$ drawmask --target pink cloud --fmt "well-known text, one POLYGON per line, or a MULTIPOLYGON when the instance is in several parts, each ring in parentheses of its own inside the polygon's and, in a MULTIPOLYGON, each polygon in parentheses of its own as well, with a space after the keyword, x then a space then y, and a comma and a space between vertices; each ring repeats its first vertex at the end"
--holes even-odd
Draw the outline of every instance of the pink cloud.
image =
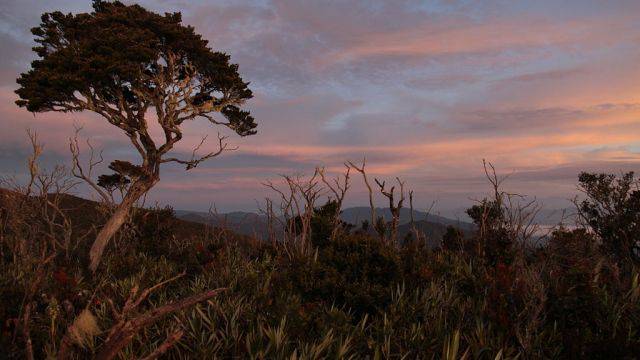
MULTIPOLYGON (((280 0, 262 2, 224 3, 144 0, 144 5, 157 11, 183 10, 185 20, 211 41, 214 48, 227 51, 257 94, 248 104, 259 124, 258 135, 244 138, 230 136, 229 143, 240 148, 187 173, 181 166, 165 166, 160 184, 152 196, 168 203, 200 204, 206 196, 232 207, 251 205, 266 193, 260 183, 278 173, 311 172, 316 165, 326 165, 333 174, 340 171, 345 160, 358 161, 367 156, 370 175, 389 178, 399 175, 410 179, 414 188, 460 199, 483 188, 481 158, 495 162, 499 169, 521 173, 516 185, 548 196, 571 192, 575 174, 582 168, 612 170, 639 167, 640 99, 639 47, 640 31, 637 25, 637 6, 621 4, 596 5, 577 2, 540 2, 537 7, 488 2, 459 5, 453 2, 417 9, 409 1, 374 5, 364 2, 326 4, 280 0), (536 181, 524 180, 530 174, 536 181)), ((107 159, 135 156, 125 135, 92 114, 31 114, 15 106, 14 84, 0 88, 0 142, 5 153, 26 148, 25 127, 38 131, 43 142, 62 161, 68 161, 67 141, 75 122, 84 125, 83 136, 91 138, 96 147, 105 148, 107 159)), ((16 41, 23 45, 21 52, 0 59, 0 76, 11 80, 11 71, 27 67, 28 27, 36 24, 40 15, 17 3, 9 7, 20 21, 1 18, 9 49, 16 41)), ((203 120, 186 125, 184 141, 176 147, 175 154, 187 156, 205 133, 214 138, 218 130, 203 120)), ((75 10, 70 2, 47 3, 47 9, 75 10)), ((364 198, 361 186, 354 186, 355 203, 364 198)), ((202 148, 202 152, 214 150, 215 140, 202 148)))
POLYGON ((592 46, 604 45, 623 40, 632 19, 629 15, 627 18, 605 19, 590 19, 558 22, 540 18, 498 19, 477 23, 467 19, 450 19, 446 22, 405 28, 395 31, 364 34, 356 39, 349 45, 336 51, 330 56, 324 56, 318 59, 318 64, 323 66, 375 56, 431 56, 503 51, 507 49, 557 46, 570 49, 582 44, 592 46))

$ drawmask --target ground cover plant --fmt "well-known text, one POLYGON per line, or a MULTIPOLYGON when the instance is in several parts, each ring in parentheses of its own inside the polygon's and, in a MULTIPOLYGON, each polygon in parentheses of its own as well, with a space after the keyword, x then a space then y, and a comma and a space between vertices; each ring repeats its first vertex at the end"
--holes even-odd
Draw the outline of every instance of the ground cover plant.
MULTIPOLYGON (((578 204, 584 225, 572 230, 559 226, 541 242, 525 241, 532 236, 526 222, 533 212, 500 189, 500 179, 487 168, 493 195, 468 210, 477 228, 470 237, 451 227, 440 244, 434 248, 420 232, 405 239, 395 239, 391 221, 384 231, 334 221, 340 210, 335 199, 316 205, 327 188, 319 175, 284 179, 282 213, 273 214, 273 221, 287 225, 275 228, 271 241, 236 235, 230 231, 176 219, 171 209, 136 208, 105 254, 104 262, 94 274, 88 267, 91 241, 111 211, 107 205, 66 195, 75 185, 62 167, 46 173, 38 168, 36 156, 29 160, 31 180, 22 185, 5 181, 2 193, 0 225, 2 346, 10 358, 301 358, 308 359, 331 358, 636 358, 640 350, 640 286, 637 253, 626 253, 639 235, 624 232, 635 223, 638 182, 632 173, 621 177, 582 173, 578 179, 587 196, 578 204), (614 197, 618 207, 605 205, 614 197), (608 227, 614 218, 619 227, 608 227), (611 209, 605 214, 593 209, 611 209)), ((349 177, 342 176, 342 188, 349 188, 349 177)), ((34 140, 35 155, 41 150, 34 140)))

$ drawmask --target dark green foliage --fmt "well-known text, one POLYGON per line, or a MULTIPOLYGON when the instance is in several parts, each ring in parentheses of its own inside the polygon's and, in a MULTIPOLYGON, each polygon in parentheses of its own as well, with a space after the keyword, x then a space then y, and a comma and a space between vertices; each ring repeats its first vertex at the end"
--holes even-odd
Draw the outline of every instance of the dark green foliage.
POLYGON ((110 163, 109 168, 114 171, 118 174, 124 177, 133 178, 138 178, 144 176, 144 169, 140 166, 134 165, 127 161, 115 160, 110 163))
POLYGON ((369 221, 368 220, 364 220, 363 222, 362 220, 361 226, 359 230, 360 231, 365 233, 369 231, 370 225, 369 221))
POLYGON ((386 234, 387 230, 387 224, 383 217, 378 217, 375 224, 374 225, 374 229, 380 238, 383 238, 386 234))
POLYGON ((172 239, 180 222, 175 217, 174 210, 170 207, 166 207, 142 212, 136 212, 131 223, 132 227, 133 235, 143 248, 156 249, 159 253, 153 255, 158 255, 162 254, 171 255, 166 253, 168 249, 164 248, 172 239), (145 245, 143 242, 147 242, 145 245))
MULTIPOLYGON (((545 251, 549 266, 546 281, 548 285, 546 295, 548 299, 546 311, 549 321, 553 322, 562 336, 566 355, 575 358, 620 358, 635 353, 639 350, 640 342, 629 339, 619 334, 615 324, 611 322, 611 302, 615 303, 625 296, 626 281, 636 281, 622 278, 618 268, 608 257, 603 256, 592 234, 580 229, 569 231, 561 229, 554 232, 545 251)), ((630 313, 623 310, 624 315, 638 320, 638 314, 630 313)))
POLYGON ((297 257, 282 263, 282 270, 274 279, 276 286, 292 289, 299 293, 303 302, 308 303, 316 303, 331 304, 348 309, 359 316, 366 314, 372 314, 389 302, 388 287, 400 280, 399 258, 394 250, 377 239, 365 234, 358 235, 343 235, 332 241, 323 242, 319 248, 317 258, 297 257))
POLYGON ((493 265, 504 264, 506 265, 511 264, 515 256, 513 247, 514 241, 504 227, 501 227, 487 232, 483 237, 480 243, 484 244, 484 256, 488 264, 493 265))
POLYGON ((453 251, 462 250, 464 247, 464 235, 462 231, 452 226, 447 226, 446 232, 443 237, 442 242, 442 248, 446 250, 453 251))
POLYGON ((106 189, 109 191, 112 191, 117 189, 121 189, 127 186, 131 182, 128 178, 124 176, 119 173, 108 175, 105 174, 98 177, 97 185, 106 189))
MULTIPOLYGON (((469 358, 487 359, 504 358, 635 358, 640 352, 640 275, 638 267, 620 267, 614 255, 599 245, 600 237, 584 229, 556 231, 536 253, 523 253, 511 247, 507 253, 471 251, 478 242, 496 245, 510 234, 498 223, 488 232, 477 231, 467 238, 453 228, 449 229, 442 249, 433 250, 414 240, 397 247, 384 244, 374 233, 342 231, 334 240, 328 240, 336 207, 330 203, 316 210, 312 229, 318 234, 317 245, 310 254, 287 252, 289 244, 261 242, 234 236, 231 232, 176 220, 171 209, 136 210, 130 224, 121 231, 105 261, 105 267, 91 277, 86 269, 86 249, 78 245, 68 257, 62 255, 44 268, 44 280, 34 301, 31 334, 37 359, 53 355, 66 329, 84 306, 95 315, 102 330, 107 329, 114 320, 108 303, 123 304, 133 286, 148 287, 186 270, 187 276, 156 291, 145 305, 145 310, 210 288, 225 287, 229 290, 216 298, 143 330, 122 353, 121 358, 141 358, 152 352, 175 326, 185 330, 182 340, 165 354, 166 358, 289 358, 294 355, 303 358, 436 358, 459 337, 455 359, 466 353, 469 358)), ((21 303, 36 272, 37 256, 10 257, 10 245, 21 238, 36 249, 41 231, 28 232, 31 221, 15 221, 29 212, 15 211, 16 201, 2 207, 3 221, 13 228, 2 228, 2 265, 7 271, 0 276, 0 314, 4 317, 1 344, 15 359, 24 357, 23 339, 19 329, 21 303)), ((94 345, 73 348, 79 358, 92 358, 105 339, 97 335, 94 345)), ((34 203, 24 208, 36 212, 40 203, 34 203)), ((80 214, 91 214, 85 206, 80 214)))
POLYGON ((340 235, 348 232, 353 226, 343 221, 338 218, 336 224, 336 217, 339 217, 341 211, 338 206, 337 202, 333 200, 329 200, 325 205, 315 209, 311 221, 311 240, 313 245, 321 248, 327 246, 331 240, 331 237, 336 227, 338 228, 336 234, 340 235))
POLYGON ((510 264, 513 260, 514 255, 513 250, 514 239, 510 235, 506 229, 504 210, 500 202, 493 200, 484 199, 481 203, 473 206, 467 210, 467 214, 471 217, 478 229, 472 238, 467 241, 465 247, 468 252, 482 257, 490 266, 496 266, 501 264, 506 265, 510 264))
POLYGON ((466 212, 476 225, 480 227, 483 226, 487 228, 494 228, 499 225, 503 218, 503 211, 499 203, 494 200, 489 200, 485 199, 479 204, 474 205, 466 211, 466 212))
POLYGON ((637 265, 640 264, 640 182, 634 178, 634 172, 630 172, 618 177, 614 175, 604 174, 581 173, 579 177, 579 184, 587 198, 579 203, 579 213, 586 223, 601 239, 604 250, 610 253, 621 263, 633 262, 637 265))
MULTIPOLYGON (((354 226, 345 222, 339 218, 340 210, 336 201, 332 200, 328 200, 325 204, 319 207, 315 208, 310 220, 311 241, 313 245, 321 248, 327 246, 331 240, 332 235, 338 236, 349 232, 354 226)), ((297 216, 291 220, 295 233, 300 233, 303 231, 302 216, 297 216)))
POLYGON ((384 308, 390 299, 386 290, 401 279, 398 255, 390 246, 366 235, 352 235, 335 240, 326 247, 322 249, 319 255, 319 263, 324 274, 329 274, 333 281, 324 284, 331 298, 335 299, 338 305, 348 307, 357 314, 373 313, 380 308, 384 308))
MULTIPOLYGON (((198 85, 188 101, 197 106, 221 94, 239 100, 252 98, 252 94, 238 74, 238 65, 230 64, 228 55, 210 50, 207 42, 190 27, 182 25, 180 13, 160 15, 150 12, 138 5, 125 5, 119 2, 94 1, 94 12, 73 15, 57 12, 42 14, 42 24, 32 30, 38 44, 34 49, 40 59, 33 61, 31 70, 17 80, 21 88, 16 91, 20 98, 16 103, 34 112, 51 111, 80 111, 86 109, 78 103, 78 93, 87 100, 95 98, 118 107, 119 98, 123 98, 133 111, 137 111, 146 106, 156 90, 167 85, 157 83, 157 75, 163 71, 168 61, 176 64, 177 78, 189 76, 194 78, 198 85)), ((232 104, 220 110, 239 135, 249 135, 255 133, 255 123, 249 113, 232 104)), ((107 108, 88 108, 98 113, 109 112, 107 108)), ((123 124, 125 129, 136 124, 123 124)))

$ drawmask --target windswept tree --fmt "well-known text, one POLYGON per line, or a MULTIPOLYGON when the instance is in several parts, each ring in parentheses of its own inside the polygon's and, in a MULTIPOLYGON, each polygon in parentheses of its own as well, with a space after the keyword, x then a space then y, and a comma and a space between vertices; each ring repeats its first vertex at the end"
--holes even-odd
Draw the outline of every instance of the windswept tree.
POLYGON ((187 170, 196 167, 200 162, 218 155, 228 148, 224 137, 218 137, 217 150, 200 156, 196 155, 199 145, 188 160, 172 156, 170 152, 183 137, 182 124, 197 119, 205 119, 215 125, 225 126, 242 136, 255 134, 256 123, 250 113, 241 109, 244 102, 252 97, 251 91, 238 73, 238 65, 229 63, 229 55, 210 49, 207 41, 195 32, 193 27, 181 24, 181 13, 156 14, 140 6, 95 0, 92 13, 68 14, 56 12, 42 14, 41 25, 32 29, 37 45, 34 49, 39 58, 32 62, 30 70, 19 77, 18 105, 32 112, 73 112, 90 111, 96 113, 124 132, 141 158, 139 165, 115 159, 109 166, 123 183, 127 184, 122 200, 115 208, 113 214, 98 234, 90 252, 90 268, 95 272, 107 243, 123 224, 134 204, 160 180, 160 164, 171 162, 185 165, 187 170), (151 137, 149 129, 156 121, 164 134, 160 139, 151 137))

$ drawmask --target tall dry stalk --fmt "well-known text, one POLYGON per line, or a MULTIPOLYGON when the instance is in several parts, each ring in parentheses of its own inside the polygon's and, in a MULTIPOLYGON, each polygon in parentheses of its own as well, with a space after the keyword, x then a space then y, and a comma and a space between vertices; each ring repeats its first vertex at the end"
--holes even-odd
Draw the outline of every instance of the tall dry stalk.
MULTIPOLYGON (((336 236, 341 230, 341 217, 340 217, 345 197, 350 187, 350 172, 351 168, 349 165, 345 164, 346 169, 344 173, 333 179, 333 182, 328 180, 325 174, 325 167, 317 168, 317 169, 322 181, 333 195, 333 199, 336 203, 336 209, 332 219, 332 227, 331 240, 335 240, 336 236)), ((331 195, 329 200, 332 200, 331 195)))
POLYGON ((369 182, 366 171, 365 166, 366 168, 366 158, 363 158, 362 164, 360 167, 356 166, 353 162, 349 161, 348 166, 354 169, 362 175, 365 185, 368 191, 368 196, 370 208, 370 223, 372 227, 376 224, 377 220, 374 202, 373 190, 369 182))
POLYGON ((306 177, 299 175, 292 176, 288 175, 281 175, 282 189, 277 185, 270 181, 264 182, 263 185, 277 193, 281 199, 280 206, 280 215, 272 213, 268 218, 275 219, 282 216, 283 232, 283 245, 287 253, 290 254, 292 249, 299 253, 309 254, 312 249, 310 238, 311 236, 311 221, 315 211, 316 202, 324 193, 325 189, 320 185, 321 181, 319 171, 316 169, 311 177, 306 177))
POLYGON ((385 180, 381 182, 377 179, 374 180, 379 187, 380 193, 388 199, 389 203, 389 208, 392 216, 390 233, 388 241, 393 244, 397 244, 397 229, 399 224, 400 212, 403 206, 405 198, 405 192, 404 188, 405 182, 401 181, 399 177, 395 177, 399 185, 399 191, 400 199, 396 202, 394 201, 395 191, 395 186, 393 186, 388 190, 385 189, 386 184, 385 180))

